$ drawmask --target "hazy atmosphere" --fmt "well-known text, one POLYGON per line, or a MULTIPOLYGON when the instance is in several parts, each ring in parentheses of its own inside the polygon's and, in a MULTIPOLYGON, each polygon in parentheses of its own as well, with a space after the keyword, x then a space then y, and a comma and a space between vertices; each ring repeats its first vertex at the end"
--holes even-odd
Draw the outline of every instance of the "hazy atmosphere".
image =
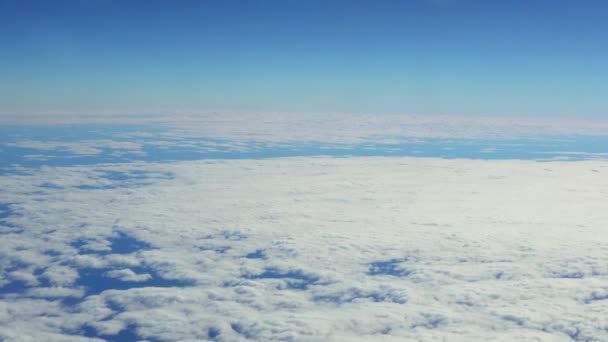
POLYGON ((154 111, 199 110, 361 112, 404 114, 494 115, 602 118, 606 111, 607 46, 603 43, 608 26, 605 16, 608 6, 604 1, 486 1, 464 0, 364 1, 42 1, 9 1, 0 2, 1 75, 0 102, 4 113, 57 110, 91 111, 112 110, 140 113, 154 111))
POLYGON ((462 0, 352 1, 0 1, 0 341, 563 341, 607 341, 608 335, 608 87, 606 3, 599 1, 488 1, 462 0))

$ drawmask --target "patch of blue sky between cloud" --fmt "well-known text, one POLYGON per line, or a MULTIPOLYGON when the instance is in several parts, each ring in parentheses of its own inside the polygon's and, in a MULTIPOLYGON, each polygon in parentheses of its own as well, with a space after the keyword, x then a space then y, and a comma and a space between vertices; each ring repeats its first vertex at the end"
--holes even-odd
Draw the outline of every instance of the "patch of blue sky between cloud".
POLYGON ((77 340, 82 335, 112 339, 128 335, 150 340, 258 340, 299 339, 334 340, 415 339, 500 339, 605 340, 608 323, 602 314, 606 309, 606 245, 602 230, 608 222, 603 206, 608 187, 604 174, 608 169, 604 161, 559 162, 456 160, 416 158, 304 158, 255 160, 217 160, 164 163, 131 163, 35 169, 26 174, 0 176, 0 184, 9 210, 2 223, 2 286, 19 281, 19 291, 3 291, 0 313, 2 338, 29 337, 34 340, 77 340), (146 180, 142 186, 131 186, 129 174, 146 180), (96 278, 93 290, 85 277, 92 271, 96 278))

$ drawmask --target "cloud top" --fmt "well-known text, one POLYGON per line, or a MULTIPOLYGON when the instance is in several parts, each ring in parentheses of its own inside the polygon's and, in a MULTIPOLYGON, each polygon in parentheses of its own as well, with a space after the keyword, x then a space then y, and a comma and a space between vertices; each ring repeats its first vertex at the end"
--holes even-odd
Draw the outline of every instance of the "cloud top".
POLYGON ((607 274, 603 228, 608 222, 603 206, 608 189, 606 161, 562 162, 451 160, 412 158, 285 158, 281 159, 115 164, 38 169, 26 174, 0 176, 8 214, 1 219, 0 336, 5 339, 30 338, 34 340, 85 340, 83 336, 111 340, 128 331, 137 338, 165 340, 341 340, 428 339, 471 340, 503 339, 600 340, 608 338, 603 318, 608 290, 602 280, 607 274), (121 179, 104 179, 104 187, 84 188, 109 173, 151 175, 141 186, 131 187, 121 179), (153 177, 168 172, 172 177, 153 177), (50 188, 41 185, 49 182, 57 186, 50 188))

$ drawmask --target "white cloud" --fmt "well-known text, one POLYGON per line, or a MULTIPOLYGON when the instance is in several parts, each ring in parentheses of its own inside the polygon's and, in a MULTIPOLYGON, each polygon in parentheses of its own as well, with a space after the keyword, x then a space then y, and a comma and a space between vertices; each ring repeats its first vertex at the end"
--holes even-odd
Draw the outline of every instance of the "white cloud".
MULTIPOLYGON (((28 140, 21 140, 7 144, 7 146, 40 150, 41 151, 61 151, 80 156, 94 156, 102 153, 104 149, 114 150, 114 153, 119 154, 128 153, 138 155, 142 155, 145 153, 141 150, 142 145, 134 142, 120 141, 105 139, 89 140, 69 142, 63 141, 50 141, 28 140)), ((47 155, 28 155, 28 159, 35 159, 44 160, 52 157, 47 155)))
POLYGON ((200 137, 237 141, 259 141, 273 143, 306 142, 318 142, 347 144, 358 143, 383 143, 414 142, 418 139, 431 138, 460 139, 502 139, 535 138, 540 136, 557 135, 605 136, 608 131, 608 120, 586 120, 525 118, 401 115, 389 115, 338 113, 253 113, 223 112, 215 113, 185 114, 177 119, 169 114, 166 118, 166 124, 174 129, 167 136, 187 138, 200 137))
POLYGON ((149 280, 153 277, 146 273, 142 274, 138 274, 134 272, 130 269, 121 269, 119 270, 113 270, 105 273, 106 276, 110 278, 115 278, 127 282, 141 282, 149 280))
POLYGON ((51 284, 56 285, 60 285, 62 286, 72 284, 78 277, 78 273, 73 268, 65 266, 56 265, 46 268, 42 274, 42 277, 48 280, 51 284))
POLYGON ((215 160, 158 164, 138 163, 36 169, 26 174, 0 176, 3 202, 11 203, 12 215, 3 220, 21 233, 3 233, 0 243, 0 284, 22 281, 28 284, 27 291, 4 294, 0 306, 0 340, 79 340, 85 325, 101 335, 112 335, 134 324, 140 337, 175 341, 214 338, 221 340, 397 340, 608 340, 607 254, 608 212, 604 209, 608 194, 608 164, 603 161, 559 162, 455 160, 412 158, 287 158, 262 160, 215 160), (148 175, 139 186, 102 176, 109 171, 148 175), (129 285, 96 292, 84 276, 87 272, 107 283, 129 285))
MULTIPOLYGON (((153 127, 172 127, 169 132, 160 133, 140 132, 125 133, 122 137, 141 138, 154 138, 170 145, 178 141, 194 138, 217 139, 244 142, 256 141, 270 143, 307 142, 344 143, 359 143, 364 142, 387 143, 401 142, 405 139, 427 138, 468 139, 472 138, 493 139, 534 138, 547 135, 563 135, 606 136, 608 129, 608 120, 593 120, 517 117, 491 117, 415 115, 411 114, 397 115, 342 113, 236 112, 199 112, 191 111, 154 115, 137 115, 122 113, 111 113, 96 115, 68 113, 42 113, 34 115, 0 115, 0 123, 11 124, 30 124, 34 123, 73 124, 149 125, 153 127)), ((101 142, 85 146, 74 146, 59 142, 50 142, 57 147, 72 149, 74 153, 87 154, 95 154, 97 147, 106 145, 101 142)), ((133 142, 120 142, 121 145, 111 147, 117 150, 139 151, 133 142)), ((34 144, 39 147, 39 143, 23 141, 20 145, 34 144)))
POLYGON ((84 290, 80 289, 69 288, 55 287, 38 287, 40 288, 35 288, 28 291, 27 295, 32 297, 53 298, 57 298, 74 297, 79 298, 84 296, 84 290))

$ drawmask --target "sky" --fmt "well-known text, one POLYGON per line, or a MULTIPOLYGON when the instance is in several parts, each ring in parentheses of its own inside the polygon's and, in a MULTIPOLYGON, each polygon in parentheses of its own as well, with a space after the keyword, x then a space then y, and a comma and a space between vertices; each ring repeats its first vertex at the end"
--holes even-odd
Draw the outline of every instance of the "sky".
POLYGON ((608 65, 605 61, 608 51, 605 39, 608 27, 605 17, 608 7, 604 1, 478 1, 472 0, 348 1, 21 1, 0 0, 0 113, 11 115, 25 112, 114 110, 138 113, 161 111, 196 110, 316 112, 348 112, 517 117, 525 116, 603 119, 608 112, 608 65))

